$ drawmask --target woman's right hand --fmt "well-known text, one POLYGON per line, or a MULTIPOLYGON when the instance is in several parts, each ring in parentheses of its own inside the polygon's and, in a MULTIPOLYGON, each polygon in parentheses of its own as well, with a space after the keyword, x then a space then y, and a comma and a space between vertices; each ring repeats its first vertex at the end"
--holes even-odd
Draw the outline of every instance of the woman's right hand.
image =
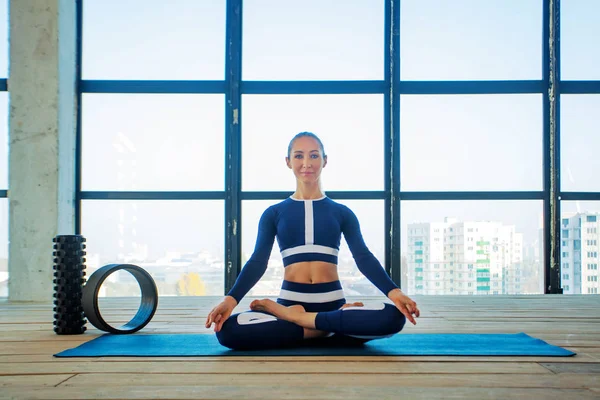
POLYGON ((210 328, 213 323, 215 324, 214 331, 219 332, 223 324, 229 317, 236 306, 237 302, 234 298, 230 296, 226 296, 223 301, 213 308, 208 315, 205 326, 206 328, 210 328))

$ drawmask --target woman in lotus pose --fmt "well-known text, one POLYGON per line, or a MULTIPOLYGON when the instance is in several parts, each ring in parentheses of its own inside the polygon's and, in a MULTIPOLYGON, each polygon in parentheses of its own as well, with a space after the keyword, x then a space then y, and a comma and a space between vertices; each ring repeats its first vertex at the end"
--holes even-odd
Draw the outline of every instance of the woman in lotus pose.
POLYGON ((210 311, 206 321, 206 328, 213 326, 220 344, 233 349, 251 349, 299 346, 310 338, 332 344, 359 344, 369 340, 391 336, 401 331, 407 318, 413 324, 420 313, 415 302, 405 295, 391 280, 364 242, 356 216, 349 208, 328 198, 321 190, 320 175, 328 161, 321 140, 313 133, 303 132, 295 136, 289 144, 286 162, 296 177, 296 191, 292 196, 268 208, 260 219, 256 245, 252 255, 243 268, 235 284, 223 301, 210 311), (347 304, 337 272, 337 259, 342 233, 359 269, 394 304, 384 303, 368 306, 361 303, 347 304), (277 302, 267 299, 252 301, 249 311, 231 315, 234 308, 264 274, 275 238, 277 238, 285 268, 284 279, 277 302))

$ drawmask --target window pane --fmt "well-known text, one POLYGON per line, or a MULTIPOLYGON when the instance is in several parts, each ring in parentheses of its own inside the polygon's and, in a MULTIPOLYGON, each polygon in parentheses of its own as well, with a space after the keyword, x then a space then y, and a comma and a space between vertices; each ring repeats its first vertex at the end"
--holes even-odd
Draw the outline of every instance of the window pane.
POLYGON ((8 188, 8 126, 8 92, 0 92, 0 190, 8 188))
POLYGON ((83 97, 82 132, 82 185, 85 190, 224 190, 224 95, 170 95, 88 94, 83 97))
POLYGON ((600 39, 600 28, 598 24, 598 16, 600 12, 600 3, 596 1, 572 0, 561 2, 560 18, 561 72, 561 78, 567 80, 600 80, 600 70, 598 66, 600 62, 600 50, 598 46, 600 39))
POLYGON ((384 24, 384 1, 367 0, 337 1, 306 0, 293 2, 273 0, 244 1, 243 44, 243 80, 382 80, 384 71, 384 41, 385 37, 384 24))
POLYGON ((225 43, 225 25, 226 2, 221 0, 181 0, 165 2, 154 2, 150 5, 143 1, 103 0, 105 1, 86 1, 83 8, 83 59, 82 75, 83 79, 171 79, 175 80, 190 79, 216 79, 220 80, 224 78, 225 43), (109 22, 111 29, 106 29, 109 22))
POLYGON ((600 202, 561 201, 561 283, 564 294, 600 294, 600 277, 598 265, 600 264, 600 202))
POLYGON ((481 190, 542 190, 542 95, 486 95, 420 96, 407 95, 401 97, 401 174, 402 190, 408 191, 481 190))
POLYGON ((0 297, 8 297, 8 242, 8 198, 0 198, 0 297))
MULTIPOLYGON (((371 252, 375 255, 383 266, 385 261, 384 202, 380 200, 339 200, 338 202, 347 206, 355 213, 361 225, 361 231, 364 239, 371 252)), ((344 289, 346 296, 363 295, 383 295, 380 291, 371 284, 358 270, 355 262, 345 240, 342 238, 338 260, 338 273, 344 289)), ((268 201, 243 201, 242 206, 242 256, 243 265, 249 259, 253 252, 256 240, 259 220, 262 214, 270 205, 277 203, 281 200, 270 200, 268 201)), ((284 270, 279 245, 275 241, 266 273, 250 292, 246 296, 278 296, 284 274, 284 270)))
POLYGON ((401 78, 407 80, 495 80, 542 79, 542 0, 507 0, 500 2, 473 0, 422 0, 418 1, 401 1, 400 37, 401 41, 401 78))
POLYGON ((8 0, 0 0, 0 78, 8 78, 8 60, 9 46, 8 29, 8 0))
POLYGON ((303 96, 245 95, 243 99, 242 161, 243 165, 242 188, 247 191, 258 190, 295 190, 295 177, 285 164, 289 142, 298 132, 309 131, 318 135, 323 143, 329 161, 322 174, 323 190, 384 190, 383 122, 383 95, 327 95, 303 96))
MULTIPOLYGON (((142 267, 152 275, 156 283, 160 296, 191 295, 209 295, 222 296, 224 289, 224 201, 119 201, 87 200, 82 202, 82 234, 87 238, 87 264, 88 276, 101 266, 112 263, 130 263, 142 267)), ((103 285, 106 296, 128 296, 131 290, 136 288, 132 283, 128 273, 124 272, 103 285)))
POLYGON ((406 201, 401 204, 402 236, 401 244, 402 254, 402 289, 411 294, 450 295, 542 294, 544 282, 543 265, 543 242, 542 225, 543 201, 406 201))
POLYGON ((597 152, 600 147, 600 136, 597 131, 600 124, 600 116, 598 112, 600 108, 600 95, 561 95, 561 114, 560 118, 561 128, 561 137, 560 141, 561 151, 561 188, 565 191, 600 191, 600 182, 598 178, 598 171, 600 171, 600 159, 597 152))

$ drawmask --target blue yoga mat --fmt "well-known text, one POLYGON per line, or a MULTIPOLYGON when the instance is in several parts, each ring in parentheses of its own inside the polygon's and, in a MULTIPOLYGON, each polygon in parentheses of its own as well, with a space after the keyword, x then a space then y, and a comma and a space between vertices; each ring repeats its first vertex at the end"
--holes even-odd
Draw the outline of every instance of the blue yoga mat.
POLYGON ((304 346, 295 348, 243 351, 233 351, 220 345, 214 334, 156 334, 104 335, 71 349, 55 354, 56 357, 108 357, 113 356, 146 357, 253 356, 546 356, 557 357, 572 356, 576 354, 523 333, 511 334, 407 334, 401 333, 389 338, 374 340, 357 347, 304 346))

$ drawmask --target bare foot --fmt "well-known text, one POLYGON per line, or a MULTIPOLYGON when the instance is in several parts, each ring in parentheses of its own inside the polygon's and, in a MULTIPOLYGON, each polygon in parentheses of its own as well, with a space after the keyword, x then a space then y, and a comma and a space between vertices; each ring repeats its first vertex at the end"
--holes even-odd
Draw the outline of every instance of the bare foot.
POLYGON ((314 329, 314 314, 312 318, 309 315, 301 305, 294 305, 287 307, 280 304, 269 299, 264 299, 262 300, 254 300, 250 305, 251 310, 267 312, 275 316, 280 319, 295 323, 303 327, 304 329, 304 338, 309 339, 326 336, 328 333, 314 329))
POLYGON ((268 299, 263 299, 261 300, 254 300, 250 305, 250 309, 254 311, 263 311, 271 314, 275 316, 280 319, 292 322, 295 322, 296 318, 295 318, 299 313, 303 313, 305 312, 304 308, 300 305, 295 305, 287 307, 280 304, 272 300, 268 299))
POLYGON ((365 305, 361 302, 355 302, 353 303, 347 303, 343 305, 340 309, 343 309, 349 307, 362 307, 365 305))

